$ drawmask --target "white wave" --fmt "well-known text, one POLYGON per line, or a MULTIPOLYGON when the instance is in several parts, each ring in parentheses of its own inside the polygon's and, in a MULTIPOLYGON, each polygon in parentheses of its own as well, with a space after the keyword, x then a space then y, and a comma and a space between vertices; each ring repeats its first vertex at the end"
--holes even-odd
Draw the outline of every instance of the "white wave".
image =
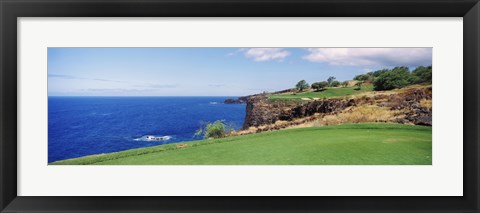
POLYGON ((146 135, 144 136, 143 136, 139 138, 133 139, 136 141, 146 141, 153 142, 166 141, 171 139, 173 137, 171 136, 162 136, 150 135, 146 135))

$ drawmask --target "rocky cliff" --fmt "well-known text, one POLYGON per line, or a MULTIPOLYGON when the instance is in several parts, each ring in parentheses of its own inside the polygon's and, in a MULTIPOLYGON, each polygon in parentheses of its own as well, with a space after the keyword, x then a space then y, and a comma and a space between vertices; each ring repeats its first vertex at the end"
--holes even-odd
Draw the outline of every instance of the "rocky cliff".
POLYGON ((317 113, 328 115, 338 113, 345 109, 361 105, 375 105, 388 108, 392 110, 401 111, 405 114, 396 119, 392 122, 403 123, 410 123, 420 125, 432 125, 432 113, 431 108, 432 90, 430 86, 425 88, 414 88, 402 90, 395 92, 372 92, 358 97, 348 98, 336 98, 308 101, 272 101, 268 100, 268 96, 264 94, 250 96, 244 99, 246 103, 246 114, 243 129, 273 124, 277 121, 290 121, 311 116, 317 113), (426 100, 430 100, 430 108, 421 102, 426 100))
POLYGON ((246 115, 243 127, 245 129, 254 126, 258 126, 272 124, 279 120, 290 121, 299 118, 310 116, 316 113, 330 113, 344 109, 355 104, 354 100, 332 99, 317 100, 315 101, 305 103, 292 101, 269 101, 266 96, 257 96, 248 98, 246 108, 246 115))

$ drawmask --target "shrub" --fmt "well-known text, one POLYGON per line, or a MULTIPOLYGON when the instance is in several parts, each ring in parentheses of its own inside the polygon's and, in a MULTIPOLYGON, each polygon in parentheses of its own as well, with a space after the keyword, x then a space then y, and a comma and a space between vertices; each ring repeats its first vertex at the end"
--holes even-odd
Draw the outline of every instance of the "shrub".
POLYGON ((338 81, 333 81, 330 85, 333 87, 338 87, 341 83, 338 81))
POLYGON ((414 79, 415 83, 432 83, 432 66, 425 67, 423 66, 419 66, 412 72, 414 79))
POLYGON ((353 78, 353 80, 362 81, 368 81, 373 79, 373 76, 369 74, 360 74, 362 75, 358 75, 353 78))
POLYGON ((375 78, 378 77, 382 74, 391 71, 387 69, 381 69, 383 70, 379 70, 372 72, 367 73, 375 78))
POLYGON ((203 135, 204 138, 220 138, 233 131, 233 127, 232 129, 229 125, 226 125, 224 120, 218 120, 212 123, 208 123, 203 127, 200 128, 195 134, 195 136, 198 136, 203 135))
POLYGON ((317 91, 318 91, 322 90, 328 86, 328 82, 324 81, 320 82, 316 82, 312 84, 312 88, 316 90, 317 91))
POLYGON ((395 67, 390 71, 384 72, 377 77, 373 82, 374 86, 374 90, 378 91, 381 90, 390 90, 400 88, 402 88, 413 83, 414 83, 414 79, 409 71, 407 67, 395 67))
POLYGON ((396 67, 392 70, 386 69, 378 70, 355 76, 353 80, 368 82, 373 82, 375 86, 375 82, 377 82, 377 85, 375 90, 387 90, 404 87, 404 86, 416 83, 432 83, 432 66, 425 67, 423 66, 418 66, 414 71, 410 73, 407 67, 396 67), (386 78, 391 78, 387 80, 386 78), (395 79, 390 79, 392 78, 397 78, 395 79))

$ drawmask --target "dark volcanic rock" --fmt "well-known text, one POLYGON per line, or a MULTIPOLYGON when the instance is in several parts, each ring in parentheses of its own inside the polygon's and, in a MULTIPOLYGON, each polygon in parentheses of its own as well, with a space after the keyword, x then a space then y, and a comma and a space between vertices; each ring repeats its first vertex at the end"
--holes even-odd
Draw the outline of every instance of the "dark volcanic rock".
POLYGON ((420 125, 432 126, 432 113, 431 109, 428 109, 421 106, 420 101, 423 100, 432 100, 432 87, 425 89, 420 89, 412 90, 400 95, 404 95, 405 99, 401 105, 403 109, 406 109, 410 111, 410 113, 407 113, 406 119, 410 120, 413 124, 420 125))
POLYGON ((265 125, 274 124, 277 120, 289 121, 314 115, 315 113, 330 114, 339 112, 348 107, 363 105, 370 105, 375 104, 384 107, 388 107, 392 110, 400 110, 405 111, 405 117, 397 119, 393 122, 402 123, 412 123, 418 125, 432 125, 432 110, 422 107, 420 103, 423 100, 432 100, 432 92, 431 87, 428 88, 412 89, 402 93, 388 95, 382 94, 372 97, 363 97, 355 99, 346 100, 342 99, 325 99, 306 102, 284 101, 268 101, 267 94, 261 94, 243 97, 237 99, 245 102, 235 101, 228 101, 234 103, 246 103, 246 114, 243 129, 265 125))
POLYGON ((244 102, 238 99, 227 99, 223 102, 226 104, 237 104, 244 103, 244 102))
POLYGON ((419 125, 432 126, 432 118, 431 114, 421 114, 423 115, 419 115, 415 117, 414 118, 414 124, 419 125))
POLYGON ((314 115, 316 113, 330 113, 338 111, 355 104, 354 100, 346 101, 342 99, 328 99, 323 100, 318 100, 304 104, 303 104, 292 109, 290 115, 290 119, 286 120, 291 120, 295 118, 300 118, 314 115))
POLYGON ((252 96, 243 96, 245 97, 240 97, 237 99, 227 99, 223 102, 226 104, 242 104, 246 103, 248 98, 252 96))
POLYGON ((289 121, 300 118, 311 116, 317 113, 333 113, 344 109, 347 107, 355 105, 355 100, 352 99, 347 101, 342 99, 331 99, 317 100, 305 103, 301 102, 283 101, 278 101, 272 102, 268 101, 266 96, 255 96, 247 99, 246 115, 243 127, 243 130, 253 126, 257 127, 263 125, 272 124, 279 120, 289 121))

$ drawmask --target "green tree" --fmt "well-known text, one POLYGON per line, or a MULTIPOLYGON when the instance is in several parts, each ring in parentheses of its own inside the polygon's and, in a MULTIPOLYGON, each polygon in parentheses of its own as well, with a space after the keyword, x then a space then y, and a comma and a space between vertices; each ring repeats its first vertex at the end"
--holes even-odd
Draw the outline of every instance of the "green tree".
POLYGON ((368 81, 374 78, 372 77, 374 76, 367 74, 360 74, 362 75, 358 75, 353 78, 353 80, 362 81, 368 81))
POLYGON ((332 83, 336 78, 337 77, 331 76, 330 77, 329 76, 327 80, 328 84, 329 85, 333 84, 332 83))
POLYGON ((333 87, 338 87, 341 83, 338 81, 333 81, 333 83, 332 81, 330 85, 333 87))
POLYGON ((414 78, 415 83, 432 83, 432 66, 424 67, 425 66, 420 66, 411 72, 414 78))
POLYGON ((320 91, 324 89, 328 86, 328 82, 324 81, 320 82, 316 82, 312 84, 312 88, 316 90, 316 91, 320 91))
POLYGON ((353 80, 368 82, 373 82, 377 77, 386 72, 387 72, 391 71, 387 69, 384 69, 380 70, 369 72, 365 74, 358 75, 353 78, 353 80))
POLYGON ((388 69, 381 69, 383 70, 379 70, 367 73, 370 75, 374 78, 378 77, 382 74, 391 71, 388 69))
POLYGON ((232 129, 231 126, 227 125, 224 120, 218 120, 212 123, 208 123, 196 131, 195 136, 199 136, 203 135, 204 138, 220 138, 233 131, 233 127, 232 129))
POLYGON ((374 81, 373 84, 374 86, 374 90, 378 91, 381 90, 389 90, 398 88, 402 88, 411 84, 414 83, 414 79, 412 75, 409 71, 407 67, 396 67, 392 69, 392 70, 384 72, 377 77, 374 81))
POLYGON ((300 92, 308 88, 309 86, 309 84, 304 80, 299 81, 296 85, 296 87, 300 92))
POLYGON ((320 87, 319 83, 320 84, 319 82, 315 82, 311 84, 311 88, 315 90, 315 91, 319 91, 320 87))
POLYGON ((349 81, 344 81, 343 83, 342 81, 342 86, 345 87, 347 87, 349 85, 349 81))

